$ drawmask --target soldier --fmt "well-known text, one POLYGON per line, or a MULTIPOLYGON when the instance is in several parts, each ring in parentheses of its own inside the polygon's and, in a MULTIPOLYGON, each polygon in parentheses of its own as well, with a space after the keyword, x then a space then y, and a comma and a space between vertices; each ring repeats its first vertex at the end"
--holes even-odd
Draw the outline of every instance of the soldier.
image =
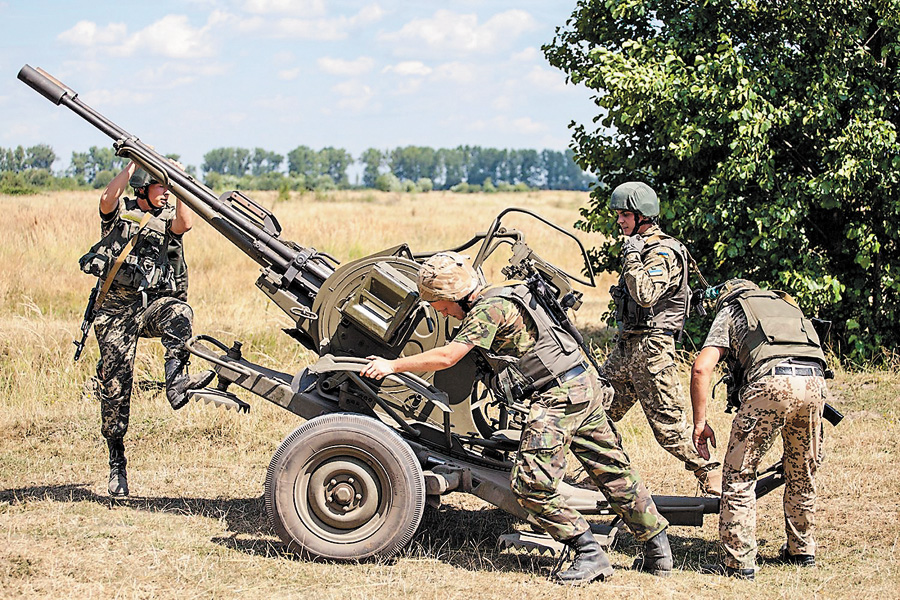
POLYGON ((716 305, 717 314, 704 344, 693 365, 691 383, 693 415, 693 442, 702 456, 709 458, 707 442, 716 447, 715 433, 706 421, 707 397, 711 375, 717 363, 725 357, 735 389, 741 391, 724 462, 719 532, 725 555, 723 564, 703 565, 702 571, 753 580, 755 576, 756 536, 755 488, 758 465, 781 431, 784 449, 783 462, 785 479, 784 508, 787 542, 777 560, 801 566, 814 566, 816 545, 813 536, 816 497, 815 476, 821 457, 822 417, 827 391, 824 376, 825 358, 814 326, 787 296, 777 292, 765 291, 747 280, 733 279, 721 287, 716 305))
POLYGON ((139 337, 159 337, 165 349, 165 376, 166 396, 173 409, 180 409, 187 401, 187 391, 207 385, 215 376, 211 370, 188 376, 185 370, 189 357, 183 343, 192 335, 193 311, 187 303, 187 269, 183 255, 183 235, 192 228, 192 211, 176 196, 174 209, 168 205, 169 190, 132 161, 110 183, 102 194, 99 203, 102 239, 81 259, 82 270, 104 280, 113 275, 105 297, 100 298, 94 328, 100 351, 97 374, 101 408, 101 431, 108 444, 110 470, 108 489, 110 496, 120 497, 129 495, 123 439, 128 427, 136 348, 139 337), (127 184, 134 188, 135 198, 120 198, 127 184))
POLYGON ((606 408, 610 420, 617 422, 639 401, 658 443, 683 463, 697 478, 704 493, 715 495, 721 494, 721 474, 719 464, 701 457, 691 443, 685 400, 675 362, 675 341, 681 335, 690 307, 690 290, 688 286, 688 252, 679 241, 663 233, 658 225, 659 203, 656 193, 645 183, 629 182, 618 186, 612 193, 609 205, 617 214, 617 223, 625 237, 622 245, 623 265, 618 284, 610 290, 615 303, 619 331, 613 349, 601 369, 616 391, 606 408))
POLYGON ((666 531, 668 522, 660 515, 645 485, 630 465, 618 434, 607 420, 602 405, 613 389, 586 363, 577 343, 534 301, 527 286, 518 282, 491 288, 482 287, 475 272, 458 253, 444 252, 429 258, 420 269, 417 282, 420 296, 444 316, 451 316, 463 321, 453 339, 444 346, 415 355, 392 360, 370 356, 362 375, 380 379, 392 373, 406 371, 423 372, 447 369, 473 349, 481 353, 494 371, 494 376, 511 383, 511 389, 522 389, 521 399, 531 402, 527 424, 522 435, 511 478, 512 489, 521 505, 550 535, 576 551, 572 567, 555 575, 562 584, 609 578, 614 572, 604 551, 592 535, 588 523, 557 491, 566 470, 566 455, 570 447, 592 479, 644 547, 643 557, 635 561, 635 568, 664 577, 671 573, 673 562, 666 531))

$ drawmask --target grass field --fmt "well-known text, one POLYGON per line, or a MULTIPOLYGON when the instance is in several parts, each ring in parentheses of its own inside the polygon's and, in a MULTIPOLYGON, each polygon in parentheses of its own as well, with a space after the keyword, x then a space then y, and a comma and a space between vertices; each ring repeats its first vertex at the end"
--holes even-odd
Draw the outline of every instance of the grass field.
MULTIPOLYGON (((266 468, 277 446, 301 421, 294 415, 248 395, 253 408, 247 416, 193 403, 176 413, 152 384, 135 390, 127 447, 132 498, 114 503, 106 497, 106 448, 99 431, 99 409, 88 388, 98 354, 92 337, 80 363, 72 363, 72 344, 92 280, 78 271, 77 260, 98 235, 97 193, 80 192, 24 197, 0 196, 5 233, 0 250, 0 597, 7 598, 461 598, 594 598, 601 596, 640 598, 900 598, 900 548, 898 411, 900 376, 888 371, 839 372, 831 383, 832 403, 848 416, 838 429, 827 426, 827 456, 819 475, 818 568, 806 570, 763 564, 755 584, 698 574, 699 563, 717 559, 717 520, 709 515, 702 528, 674 527, 669 530, 678 571, 667 581, 627 570, 637 550, 628 535, 620 536, 610 556, 618 570, 612 580, 569 590, 547 581, 554 559, 498 550, 495 540, 519 523, 470 495, 451 494, 439 510, 428 509, 411 546, 394 560, 360 564, 308 563, 287 552, 267 524, 262 494, 266 468)), ((506 195, 343 193, 304 195, 274 205, 275 194, 252 194, 277 214, 287 238, 347 260, 407 241, 415 252, 451 247, 486 229, 494 215, 510 204, 529 208, 568 228, 587 199, 586 194, 548 192, 506 195)), ((301 370, 314 357, 279 331, 288 321, 253 285, 259 268, 201 221, 186 239, 196 331, 244 341, 248 359, 292 373, 301 370)), ((642 414, 633 409, 620 425, 626 448, 654 494, 695 494, 695 480, 656 445, 642 414)), ((761 556, 774 557, 784 538, 779 491, 759 502, 759 539, 761 556)), ((587 296, 576 322, 583 329, 599 331, 612 277, 608 273, 587 296)), ((143 341, 138 349, 137 381, 162 379, 162 350, 156 341, 143 341)), ((529 237, 541 254, 575 272, 574 248, 543 236, 529 237)), ((711 405, 712 422, 723 444, 730 426, 719 397, 711 405)), ((578 233, 588 247, 598 238, 578 233)), ((765 462, 778 458, 777 447, 765 462)))

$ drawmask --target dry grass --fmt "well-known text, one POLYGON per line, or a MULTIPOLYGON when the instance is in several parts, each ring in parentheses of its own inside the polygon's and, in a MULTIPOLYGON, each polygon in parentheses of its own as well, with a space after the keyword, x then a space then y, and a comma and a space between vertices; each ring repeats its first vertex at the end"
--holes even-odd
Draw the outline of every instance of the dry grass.
MULTIPOLYGON (((136 390, 127 444, 133 498, 114 503, 105 496, 105 447, 99 434, 97 405, 85 388, 97 357, 96 341, 90 340, 82 362, 71 363, 72 343, 91 281, 77 270, 76 261, 97 235, 96 193, 0 197, 7 234, 0 248, 0 429, 0 598, 163 598, 593 598, 600 594, 643 598, 734 597, 787 598, 899 597, 897 496, 900 489, 897 422, 900 381, 892 372, 840 373, 832 385, 835 405, 848 415, 844 424, 829 432, 828 455, 820 476, 819 567, 811 571, 765 565, 754 584, 697 574, 699 563, 716 558, 716 519, 708 516, 703 528, 672 528, 670 534, 680 571, 667 581, 626 571, 636 551, 625 534, 611 555, 618 572, 611 582, 566 590, 547 581, 552 559, 496 550, 496 538, 516 525, 510 517, 468 495, 452 494, 439 511, 429 510, 410 548, 394 561, 366 564, 306 563, 287 553, 267 525, 261 495, 266 466, 279 442, 300 423, 292 414, 253 398, 249 416, 193 405, 174 414, 154 389, 136 390)), ((457 245, 487 227, 494 215, 509 204, 531 208, 560 224, 571 224, 587 196, 571 192, 483 196, 380 194, 367 192, 299 196, 274 206, 287 238, 347 260, 406 241, 416 252, 457 245)), ((312 357, 278 331, 287 321, 254 287, 257 267, 202 222, 186 239, 197 331, 246 341, 252 358, 290 372, 301 369, 312 357)), ((641 414, 634 409, 621 424, 626 447, 655 494, 689 494, 695 491, 693 479, 657 447, 641 414)), ((775 493, 760 502, 760 554, 773 557, 783 540, 780 500, 775 493)), ((161 379, 161 352, 156 342, 142 342, 138 356, 138 380, 161 379)), ((608 298, 608 275, 579 312, 579 326, 596 328, 608 298)), ((541 253, 575 271, 571 251, 539 237, 530 237, 541 253)), ((715 401, 712 421, 724 442, 728 419, 715 401)), ((255 194, 254 198, 272 207, 275 195, 255 194)), ((588 246, 597 241, 579 233, 588 246)))

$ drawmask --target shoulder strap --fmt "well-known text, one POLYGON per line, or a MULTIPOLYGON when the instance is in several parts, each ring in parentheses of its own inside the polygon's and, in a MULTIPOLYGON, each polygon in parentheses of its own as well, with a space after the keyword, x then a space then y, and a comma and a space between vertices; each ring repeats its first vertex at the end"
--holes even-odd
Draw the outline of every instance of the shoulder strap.
POLYGON ((96 309, 100 308, 113 282, 118 271, 135 246, 137 237, 140 232, 149 222, 152 216, 151 212, 146 212, 140 221, 139 228, 135 234, 131 237, 126 245, 119 254, 107 275, 96 301, 96 309))

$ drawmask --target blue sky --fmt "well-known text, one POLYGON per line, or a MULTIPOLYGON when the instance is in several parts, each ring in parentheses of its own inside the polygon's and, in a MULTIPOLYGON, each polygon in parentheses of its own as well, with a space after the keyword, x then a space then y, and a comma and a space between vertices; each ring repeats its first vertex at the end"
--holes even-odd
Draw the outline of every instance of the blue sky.
POLYGON ((404 2, 397 0, 161 0, 150 2, 0 0, 0 147, 49 143, 60 158, 53 168, 66 168, 73 151, 85 151, 92 145, 107 146, 112 142, 65 108, 56 107, 15 78, 22 64, 43 68, 79 93, 80 98, 161 152, 181 154, 183 164, 200 166, 204 152, 222 146, 259 147, 283 154, 300 145, 345 148, 356 157, 367 148, 389 149, 407 145, 453 147, 465 144, 499 148, 566 149, 570 139, 569 121, 589 124, 597 110, 586 87, 566 84, 564 75, 547 63, 540 49, 574 10, 575 0, 455 0, 404 2))

